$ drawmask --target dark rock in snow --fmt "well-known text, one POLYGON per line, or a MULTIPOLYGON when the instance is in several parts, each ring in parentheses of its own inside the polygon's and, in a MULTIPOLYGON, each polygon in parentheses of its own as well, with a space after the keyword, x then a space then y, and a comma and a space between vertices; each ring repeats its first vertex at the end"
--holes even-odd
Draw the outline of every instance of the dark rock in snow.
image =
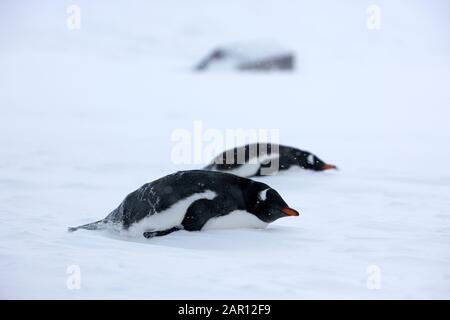
POLYGON ((238 45, 234 46, 222 47, 214 50, 194 67, 196 70, 201 71, 208 69, 226 69, 249 70, 269 71, 273 70, 290 71, 294 70, 295 66, 295 57, 293 53, 284 49, 272 46, 250 45, 238 45))

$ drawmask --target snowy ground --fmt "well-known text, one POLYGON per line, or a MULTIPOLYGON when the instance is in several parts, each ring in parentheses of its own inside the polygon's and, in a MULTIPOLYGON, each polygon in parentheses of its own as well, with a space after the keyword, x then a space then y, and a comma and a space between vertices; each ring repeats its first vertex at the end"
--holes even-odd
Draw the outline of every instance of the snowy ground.
POLYGON ((450 128, 449 4, 445 1, 375 1, 382 10, 382 27, 377 32, 366 28, 366 7, 374 1, 222 1, 133 1, 129 2, 94 1, 1 1, 0 5, 0 298, 278 298, 450 298, 450 128), (178 128, 192 129, 194 120, 201 120, 205 128, 279 128, 281 142, 309 150, 341 168, 340 172, 312 173, 299 170, 262 180, 278 190, 289 204, 301 212, 301 217, 281 219, 264 230, 227 230, 198 233, 178 232, 158 239, 127 241, 100 233, 85 231, 69 234, 65 228, 103 218, 129 193, 144 183, 178 170, 200 167, 196 164, 180 166, 171 162, 171 133, 178 128), (191 73, 190 68, 215 45, 249 40, 274 40, 297 51, 298 71, 292 74, 191 73), (66 7, 75 2, 82 10, 81 31, 66 29, 66 7), (66 270, 71 265, 80 266, 81 289, 68 290, 66 270), (367 269, 380 271, 380 288, 372 291, 367 285, 367 269))

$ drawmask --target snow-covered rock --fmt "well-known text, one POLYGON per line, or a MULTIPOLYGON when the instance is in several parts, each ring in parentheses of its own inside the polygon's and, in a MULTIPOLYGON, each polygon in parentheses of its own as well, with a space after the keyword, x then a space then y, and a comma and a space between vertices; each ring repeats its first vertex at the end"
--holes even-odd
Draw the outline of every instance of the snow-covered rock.
POLYGON ((246 43, 244 44, 237 44, 218 48, 214 50, 198 63, 195 69, 201 71, 208 69, 235 69, 243 71, 253 70, 264 71, 272 71, 276 70, 287 71, 292 71, 295 66, 295 55, 290 51, 278 46, 266 43, 246 43))

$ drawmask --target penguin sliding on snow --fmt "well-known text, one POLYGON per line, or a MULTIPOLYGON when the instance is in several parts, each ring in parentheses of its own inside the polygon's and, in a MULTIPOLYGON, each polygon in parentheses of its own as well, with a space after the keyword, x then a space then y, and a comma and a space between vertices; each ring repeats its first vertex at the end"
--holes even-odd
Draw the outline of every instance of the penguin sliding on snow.
POLYGON ((280 170, 286 170, 293 166, 298 166, 304 169, 318 171, 322 171, 332 169, 337 169, 336 165, 327 164, 312 153, 288 146, 266 143, 249 144, 225 151, 214 158, 211 164, 205 167, 204 170, 218 171, 230 173, 243 177, 270 175, 276 174, 280 170))
POLYGON ((90 230, 105 229, 115 230, 130 236, 143 236, 147 238, 166 235, 178 230, 197 231, 209 229, 240 228, 264 228, 270 223, 280 218, 290 216, 299 216, 298 212, 287 205, 278 192, 263 183, 225 173, 199 170, 177 172, 144 185, 127 196, 120 205, 105 218, 96 222, 69 229, 71 232, 80 229, 86 229, 90 230))

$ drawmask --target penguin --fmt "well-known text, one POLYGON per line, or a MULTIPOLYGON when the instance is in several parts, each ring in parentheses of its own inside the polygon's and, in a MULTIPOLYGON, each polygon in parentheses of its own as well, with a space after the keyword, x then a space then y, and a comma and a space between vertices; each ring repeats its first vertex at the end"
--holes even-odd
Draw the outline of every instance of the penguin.
POLYGON ((293 166, 298 166, 304 169, 316 171, 322 171, 332 169, 338 170, 336 166, 331 164, 327 164, 315 155, 307 151, 301 150, 293 147, 275 144, 265 143, 256 143, 254 144, 249 144, 225 151, 214 158, 210 164, 202 169, 205 170, 217 171, 231 173, 243 177, 247 177, 270 175, 277 174, 279 170, 286 170, 293 166))
POLYGON ((157 236, 163 236, 179 230, 198 231, 213 229, 246 228, 263 228, 280 218, 300 215, 297 211, 289 207, 277 191, 273 189, 266 184, 231 174, 219 172, 200 170, 188 170, 168 175, 152 182, 148 183, 126 196, 122 203, 105 218, 99 221, 76 227, 69 228, 70 233, 79 229, 96 230, 105 229, 116 231, 125 236, 151 238, 157 236))

